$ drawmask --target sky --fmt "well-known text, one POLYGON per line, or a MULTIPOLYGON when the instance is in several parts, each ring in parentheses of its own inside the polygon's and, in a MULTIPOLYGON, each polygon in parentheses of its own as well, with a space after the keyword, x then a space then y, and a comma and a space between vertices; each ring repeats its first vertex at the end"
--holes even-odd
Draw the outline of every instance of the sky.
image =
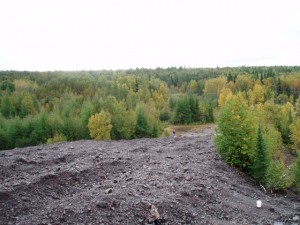
POLYGON ((41 71, 68 70, 88 70, 172 67, 217 67, 293 65, 300 65, 300 0, 294 0, 124 0, 0 0, 0 70, 18 70, 41 71))

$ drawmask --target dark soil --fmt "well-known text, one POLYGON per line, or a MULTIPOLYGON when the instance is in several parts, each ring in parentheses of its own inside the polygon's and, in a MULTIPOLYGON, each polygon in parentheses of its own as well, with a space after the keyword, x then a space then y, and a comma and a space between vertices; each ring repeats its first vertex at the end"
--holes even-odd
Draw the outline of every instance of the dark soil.
POLYGON ((153 204, 157 207, 162 219, 161 223, 166 225, 187 224, 217 224, 221 225, 232 224, 298 224, 300 215, 300 197, 292 192, 276 194, 266 193, 248 177, 223 162, 216 152, 213 142, 214 131, 213 127, 208 127, 197 133, 183 135, 174 139, 170 137, 153 139, 147 139, 116 141, 107 142, 91 141, 64 142, 51 145, 44 145, 0 152, 0 224, 22 224, 26 225, 41 224, 100 224, 107 225, 128 224, 133 225, 146 223, 148 204, 153 204), (262 208, 256 207, 256 200, 262 200, 262 208))

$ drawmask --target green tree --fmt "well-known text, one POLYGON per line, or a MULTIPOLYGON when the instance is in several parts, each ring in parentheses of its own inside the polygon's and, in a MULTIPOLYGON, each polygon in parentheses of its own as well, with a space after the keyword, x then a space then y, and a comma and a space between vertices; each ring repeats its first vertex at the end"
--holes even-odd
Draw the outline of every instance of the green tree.
POLYGON ((42 112, 38 117, 35 123, 35 125, 32 132, 30 136, 30 140, 31 139, 33 143, 37 144, 46 143, 47 139, 47 116, 45 112, 42 112))
POLYGON ((192 115, 192 122, 198 122, 200 121, 200 117, 199 102, 197 98, 198 97, 192 96, 194 95, 189 95, 189 103, 192 115))
POLYGON ((189 82, 188 89, 187 91, 192 93, 196 93, 197 92, 197 88, 198 84, 197 81, 193 80, 192 80, 189 82))
POLYGON ((282 158, 283 156, 281 149, 282 149, 282 140, 281 133, 276 129, 274 125, 270 124, 269 124, 267 128, 266 126, 265 141, 267 149, 267 150, 270 160, 278 160, 282 158))
POLYGON ((291 134, 290 135, 290 139, 292 143, 291 147, 295 152, 299 152, 300 154, 300 118, 298 118, 294 121, 295 122, 291 124, 290 127, 291 134))
POLYGON ((214 139, 218 153, 223 157, 225 161, 231 165, 236 167, 250 174, 250 170, 253 163, 253 159, 255 151, 256 129, 254 118, 247 107, 246 103, 242 96, 238 95, 233 97, 225 103, 221 109, 219 117, 217 121, 216 135, 214 139))
POLYGON ((184 99, 179 99, 176 104, 175 108, 175 112, 174 116, 173 121, 175 124, 190 124, 192 121, 192 113, 189 100, 187 97, 182 98, 184 99))
POLYGON ((257 143, 256 150, 254 158, 253 167, 253 176, 255 180, 259 183, 264 185, 266 182, 266 176, 267 170, 269 163, 269 158, 268 158, 266 146, 265 142, 263 138, 262 129, 260 125, 258 129, 257 139, 257 143))
POLYGON ((11 109, 12 107, 9 96, 7 95, 6 94, 2 100, 1 105, 1 111, 2 115, 6 118, 9 118, 11 115, 11 109))
POLYGON ((82 124, 82 121, 79 115, 70 118, 66 118, 67 123, 64 124, 63 131, 62 133, 66 136, 68 141, 72 141, 82 139, 84 138, 84 128, 82 124), (68 135, 65 132, 64 134, 64 130, 69 132, 68 135), (69 123, 69 127, 67 129, 67 127, 69 123))
POLYGON ((109 113, 105 111, 102 110, 101 112, 91 116, 89 120, 88 127, 89 127, 90 135, 93 138, 97 140, 110 140, 110 133, 112 128, 111 121, 111 117, 109 113))
POLYGON ((290 125, 293 123, 295 112, 294 114, 294 109, 292 104, 288 102, 284 105, 282 107, 279 113, 278 119, 279 117, 278 126, 279 130, 281 133, 283 141, 283 143, 288 144, 292 143, 291 142, 290 136, 291 137, 290 125))
POLYGON ((150 129, 150 125, 148 121, 148 119, 146 115, 145 108, 141 106, 137 108, 137 115, 136 122, 135 135, 137 138, 148 137, 151 135, 150 129))
POLYGON ((112 107, 111 117, 112 129, 112 138, 115 139, 128 139, 133 137, 135 132, 136 123, 136 119, 135 112, 132 110, 126 110, 126 106, 125 106, 124 102, 115 102, 115 103, 112 107))
POLYGON ((291 171, 290 172, 288 168, 286 168, 284 163, 283 160, 273 160, 275 161, 271 161, 268 168, 266 176, 266 187, 273 190, 283 190, 291 186, 293 182, 291 171))
POLYGON ((89 119, 94 113, 95 112, 93 106, 90 101, 85 101, 82 105, 81 113, 81 117, 82 129, 83 133, 82 134, 83 138, 88 139, 90 138, 88 126, 88 123, 89 119))
POLYGON ((0 141, 1 145, 0 146, 0 150, 4 150, 9 148, 9 138, 7 130, 6 120, 0 115, 0 141))

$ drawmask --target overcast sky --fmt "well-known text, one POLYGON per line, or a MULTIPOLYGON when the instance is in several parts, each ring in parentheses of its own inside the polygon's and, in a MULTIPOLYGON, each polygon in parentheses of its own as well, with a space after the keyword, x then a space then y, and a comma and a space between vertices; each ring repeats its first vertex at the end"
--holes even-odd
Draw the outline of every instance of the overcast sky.
POLYGON ((294 0, 69 0, 0 0, 0 70, 41 70, 89 70, 108 69, 149 68, 178 66, 189 67, 210 67, 266 65, 300 65, 300 0, 294 0))

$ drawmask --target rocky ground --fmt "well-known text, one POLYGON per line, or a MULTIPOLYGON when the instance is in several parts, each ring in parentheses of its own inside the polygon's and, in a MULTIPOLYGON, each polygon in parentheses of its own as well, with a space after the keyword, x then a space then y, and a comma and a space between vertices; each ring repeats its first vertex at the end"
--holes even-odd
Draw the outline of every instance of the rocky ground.
POLYGON ((213 141, 214 131, 213 127, 207 127, 199 132, 186 134, 174 139, 170 137, 153 139, 128 140, 107 142, 89 141, 64 142, 51 145, 44 145, 0 152, 0 225, 13 224, 31 225, 36 224, 82 224, 125 225, 146 224, 148 204, 155 204, 162 218, 161 222, 166 225, 193 224, 212 224, 217 225, 236 224, 240 225, 257 224, 291 224, 295 225, 300 223, 300 196, 290 193, 272 194, 266 193, 252 182, 252 180, 235 169, 227 166, 216 153, 213 141), (256 207, 256 200, 262 200, 262 208, 256 207))

